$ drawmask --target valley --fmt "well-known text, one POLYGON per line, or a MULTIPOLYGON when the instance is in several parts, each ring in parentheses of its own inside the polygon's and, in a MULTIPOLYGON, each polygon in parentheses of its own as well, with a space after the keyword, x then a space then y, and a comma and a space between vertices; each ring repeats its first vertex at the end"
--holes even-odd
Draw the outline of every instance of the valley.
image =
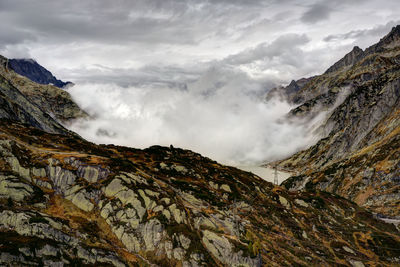
MULTIPOLYGON (((296 55, 304 55, 293 40, 309 44, 307 36, 289 35, 213 62, 203 76, 195 76, 205 69, 183 72, 175 64, 173 74, 183 80, 189 74, 191 82, 177 84, 165 77, 158 78, 155 84, 170 84, 162 89, 139 83, 127 86, 96 83, 81 87, 60 80, 33 59, 10 59, 0 55, 0 266, 169 266, 188 267, 215 266, 253 267, 264 266, 400 266, 400 25, 394 27, 376 43, 364 49, 357 46, 321 74, 294 80, 286 86, 268 87, 273 83, 232 67, 235 62, 246 63, 248 58, 276 58, 280 49, 288 40, 296 55), (172 142, 179 140, 219 156, 231 164, 224 164, 187 147, 178 147, 172 142), (234 164, 249 158, 251 163, 263 158, 262 166, 234 164), (164 140, 146 147, 144 140, 164 140), (129 145, 132 140, 142 143, 142 149, 129 145), (80 133, 93 133, 86 140, 80 133), (277 168, 278 184, 273 183, 277 168)), ((93 68, 83 69, 87 78, 94 73, 99 80, 113 69, 98 64, 93 68)), ((172 67, 162 65, 155 71, 149 66, 141 69, 149 79, 151 73, 172 67)), ((118 71, 129 76, 132 69, 118 65, 118 71)), ((67 65, 60 71, 75 74, 67 65)))

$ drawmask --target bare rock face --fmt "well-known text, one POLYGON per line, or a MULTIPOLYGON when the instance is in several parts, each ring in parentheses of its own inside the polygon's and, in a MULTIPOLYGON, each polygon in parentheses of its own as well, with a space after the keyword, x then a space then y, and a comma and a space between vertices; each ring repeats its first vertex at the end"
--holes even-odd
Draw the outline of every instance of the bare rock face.
POLYGON ((315 77, 302 87, 292 99, 299 101, 300 105, 290 113, 291 118, 308 118, 320 114, 321 111, 328 112, 327 120, 318 130, 322 138, 317 144, 308 149, 297 153, 289 158, 279 162, 279 168, 295 171, 297 174, 284 182, 284 186, 291 190, 324 190, 343 196, 371 209, 375 212, 389 216, 400 216, 398 192, 400 188, 397 180, 400 164, 398 135, 400 127, 400 42, 399 25, 378 43, 363 51, 357 47, 334 65, 323 74, 315 77))
POLYGON ((203 237, 202 241, 213 256, 219 259, 222 263, 226 264, 230 263, 230 266, 257 266, 257 259, 250 259, 242 256, 240 252, 234 254, 232 245, 227 238, 218 235, 211 231, 205 230, 203 233, 203 237))
MULTIPOLYGON (((64 266, 70 265, 113 266, 139 266, 148 265, 171 266, 259 266, 264 264, 293 265, 311 265, 352 264, 356 261, 363 262, 373 261, 382 264, 397 264, 400 260, 400 252, 396 250, 380 250, 382 246, 396 247, 400 245, 400 236, 396 228, 374 218, 372 214, 344 199, 325 193, 291 193, 280 187, 276 187, 254 175, 231 167, 224 166, 190 151, 156 146, 143 150, 111 146, 98 146, 87 142, 74 135, 58 135, 41 132, 34 128, 14 122, 0 120, 0 237, 0 263, 6 265, 41 265, 64 266)), ((373 175, 372 171, 364 175, 373 175)))
POLYGON ((360 48, 357 46, 355 46, 352 51, 345 55, 342 59, 337 62, 326 71, 325 73, 329 73, 338 71, 338 70, 346 67, 348 68, 352 66, 364 57, 364 51, 360 48))
POLYGON ((50 116, 59 122, 66 124, 75 119, 88 117, 87 113, 80 109, 78 105, 73 100, 68 92, 51 84, 41 84, 29 79, 14 72, 9 65, 11 63, 5 58, 0 55, 0 102, 2 103, 0 111, 0 117, 5 118, 9 118, 15 120, 19 120, 44 130, 54 132, 54 126, 50 127, 51 123, 49 118, 41 118, 50 116), (19 107, 19 113, 15 112, 17 104, 19 107), (33 104, 37 107, 32 107, 33 104))
POLYGON ((10 84, 7 80, 0 76, 0 118, 8 119, 25 123, 46 131, 54 133, 64 133, 68 131, 53 119, 46 113, 41 110, 40 108, 33 104, 16 88, 10 84))

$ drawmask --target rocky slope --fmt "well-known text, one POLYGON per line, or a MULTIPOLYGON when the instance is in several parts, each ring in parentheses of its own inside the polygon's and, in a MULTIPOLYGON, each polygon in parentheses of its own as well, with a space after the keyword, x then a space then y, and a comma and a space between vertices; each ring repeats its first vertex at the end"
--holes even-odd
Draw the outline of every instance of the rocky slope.
POLYGON ((57 87, 62 88, 72 83, 68 82, 64 82, 58 79, 49 71, 32 59, 10 59, 8 63, 8 67, 17 73, 23 76, 28 78, 34 82, 41 84, 51 84, 57 87))
POLYGON ((306 150, 300 152, 285 160, 279 162, 279 168, 296 171, 297 175, 284 182, 284 186, 292 190, 304 189, 329 191, 347 198, 376 212, 394 216, 400 215, 400 188, 399 175, 400 171, 399 150, 400 66, 400 26, 397 26, 378 43, 363 51, 357 47, 343 58, 336 63, 323 74, 312 78, 293 95, 286 97, 294 103, 301 103, 298 107, 291 111, 291 118, 305 118, 314 116, 322 111, 328 112, 328 118, 320 128, 319 133, 323 137, 317 144, 306 150))
POLYGON ((9 67, 11 60, 8 64, 6 58, 0 56, 0 78, 11 85, 16 88, 31 102, 36 105, 45 112, 49 114, 58 121, 62 123, 67 124, 74 119, 81 118, 88 116, 87 113, 80 109, 78 105, 73 100, 68 92, 52 85, 45 85, 34 82, 27 78, 16 73, 9 67))
POLYGON ((0 118, 3 118, 12 120, 27 124, 49 132, 56 133, 65 133, 68 131, 62 126, 35 104, 31 103, 29 99, 10 83, 11 82, 0 75, 0 118))
POLYGON ((267 102, 273 98, 278 98, 284 101, 287 101, 293 103, 298 101, 293 100, 293 99, 297 94, 308 82, 314 78, 315 77, 312 77, 308 78, 303 78, 296 81, 292 79, 291 83, 287 86, 280 86, 272 89, 268 91, 266 98, 267 102))
POLYGON ((188 150, 155 146, 144 150, 113 146, 98 146, 71 135, 60 135, 52 134, 12 121, 0 119, 0 263, 5 264, 33 266, 37 265, 146 266, 155 264, 161 266, 319 266, 323 265, 362 266, 366 264, 386 266, 400 263, 400 234, 394 226, 375 219, 370 213, 347 200, 327 193, 300 192, 294 193, 273 185, 249 173, 225 166, 188 150))

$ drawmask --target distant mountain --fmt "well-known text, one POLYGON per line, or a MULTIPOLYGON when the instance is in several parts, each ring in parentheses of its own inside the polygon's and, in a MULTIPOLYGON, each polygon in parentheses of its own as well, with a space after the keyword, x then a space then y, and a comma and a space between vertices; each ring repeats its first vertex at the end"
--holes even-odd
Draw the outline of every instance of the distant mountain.
POLYGON ((42 130, 53 133, 65 133, 69 132, 40 107, 30 101, 30 99, 17 88, 13 84, 7 77, 13 71, 7 71, 4 67, 7 60, 0 55, 0 118, 7 119, 30 125, 42 130))
POLYGON ((328 118, 319 129, 322 138, 317 144, 286 159, 279 162, 279 166, 283 169, 294 171, 298 174, 285 181, 282 185, 291 190, 322 190, 338 194, 374 211, 389 216, 400 216, 400 58, 400 26, 397 26, 376 44, 364 50, 356 47, 331 67, 323 74, 310 78, 308 82, 297 88, 295 93, 287 94, 293 91, 283 87, 280 92, 291 102, 299 105, 289 113, 292 118, 308 118, 318 114, 323 111, 329 114, 328 118))
POLYGON ((267 94, 267 100, 271 99, 275 97, 281 98, 282 100, 286 100, 290 102, 295 102, 297 101, 292 99, 297 95, 297 94, 310 80, 314 78, 315 77, 312 77, 308 78, 302 78, 296 81, 292 80, 290 84, 286 87, 282 86, 271 89, 267 94))
POLYGON ((62 81, 57 79, 52 73, 32 59, 9 59, 8 66, 17 73, 28 78, 33 81, 40 84, 51 84, 57 87, 62 88, 67 85, 72 83, 62 81))
MULTIPOLYGON (((1 78, 0 86, 6 84, 10 87, 14 87, 13 91, 19 91, 27 101, 25 105, 21 101, 21 107, 27 108, 33 104, 45 114, 50 115, 59 122, 66 124, 75 119, 88 116, 72 99, 68 92, 52 85, 48 84, 39 84, 25 77, 18 74, 8 67, 10 60, 0 55, 0 80, 1 78), (8 66, 6 65, 8 60, 8 66)), ((16 97, 13 101, 17 101, 16 97)))

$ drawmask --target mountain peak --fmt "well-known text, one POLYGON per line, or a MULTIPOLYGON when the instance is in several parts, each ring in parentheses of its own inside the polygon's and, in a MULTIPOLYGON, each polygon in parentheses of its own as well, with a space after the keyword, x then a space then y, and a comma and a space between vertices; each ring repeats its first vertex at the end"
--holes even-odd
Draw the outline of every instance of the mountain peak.
POLYGON ((299 91, 300 89, 300 88, 296 82, 297 81, 293 80, 291 82, 285 89, 287 95, 291 95, 299 91))
POLYGON ((393 27, 391 31, 385 36, 381 39, 379 43, 383 42, 385 43, 389 43, 397 40, 400 39, 400 25, 396 25, 398 26, 393 27))
POLYGON ((352 52, 362 52, 363 50, 358 46, 354 46, 352 50, 352 52))
POLYGON ((385 46, 391 43, 400 39, 400 25, 396 25, 398 26, 393 27, 391 31, 385 36, 377 43, 377 46, 385 46))
POLYGON ((28 58, 24 58, 20 59, 9 59, 9 67, 17 73, 28 78, 33 81, 40 84, 52 84, 57 87, 61 88, 65 86, 71 82, 64 82, 58 79, 49 71, 38 63, 36 60, 28 58))
POLYGON ((394 27, 393 26, 392 30, 377 43, 368 48, 364 52, 360 47, 356 46, 353 47, 352 51, 347 54, 341 59, 328 69, 325 73, 329 73, 334 72, 344 67, 351 66, 356 63, 367 55, 379 52, 381 52, 386 49, 395 47, 400 45, 400 25, 398 25, 394 27))
POLYGON ((26 62, 33 64, 38 64, 39 65, 36 60, 35 60, 31 58, 19 58, 21 59, 16 59, 18 60, 26 62))
POLYGON ((328 69, 325 73, 329 73, 334 72, 344 67, 351 66, 355 64, 357 62, 362 58, 364 57, 364 52, 360 47, 356 46, 354 46, 352 50, 352 51, 347 54, 328 69))
POLYGON ((400 25, 396 25, 398 26, 394 26, 389 34, 395 34, 400 35, 400 25))
POLYGON ((381 38, 379 42, 373 45, 365 50, 366 54, 370 54, 384 51, 384 50, 390 48, 388 49, 398 46, 400 46, 400 25, 396 25, 398 26, 393 27, 391 31, 385 36, 381 38))

